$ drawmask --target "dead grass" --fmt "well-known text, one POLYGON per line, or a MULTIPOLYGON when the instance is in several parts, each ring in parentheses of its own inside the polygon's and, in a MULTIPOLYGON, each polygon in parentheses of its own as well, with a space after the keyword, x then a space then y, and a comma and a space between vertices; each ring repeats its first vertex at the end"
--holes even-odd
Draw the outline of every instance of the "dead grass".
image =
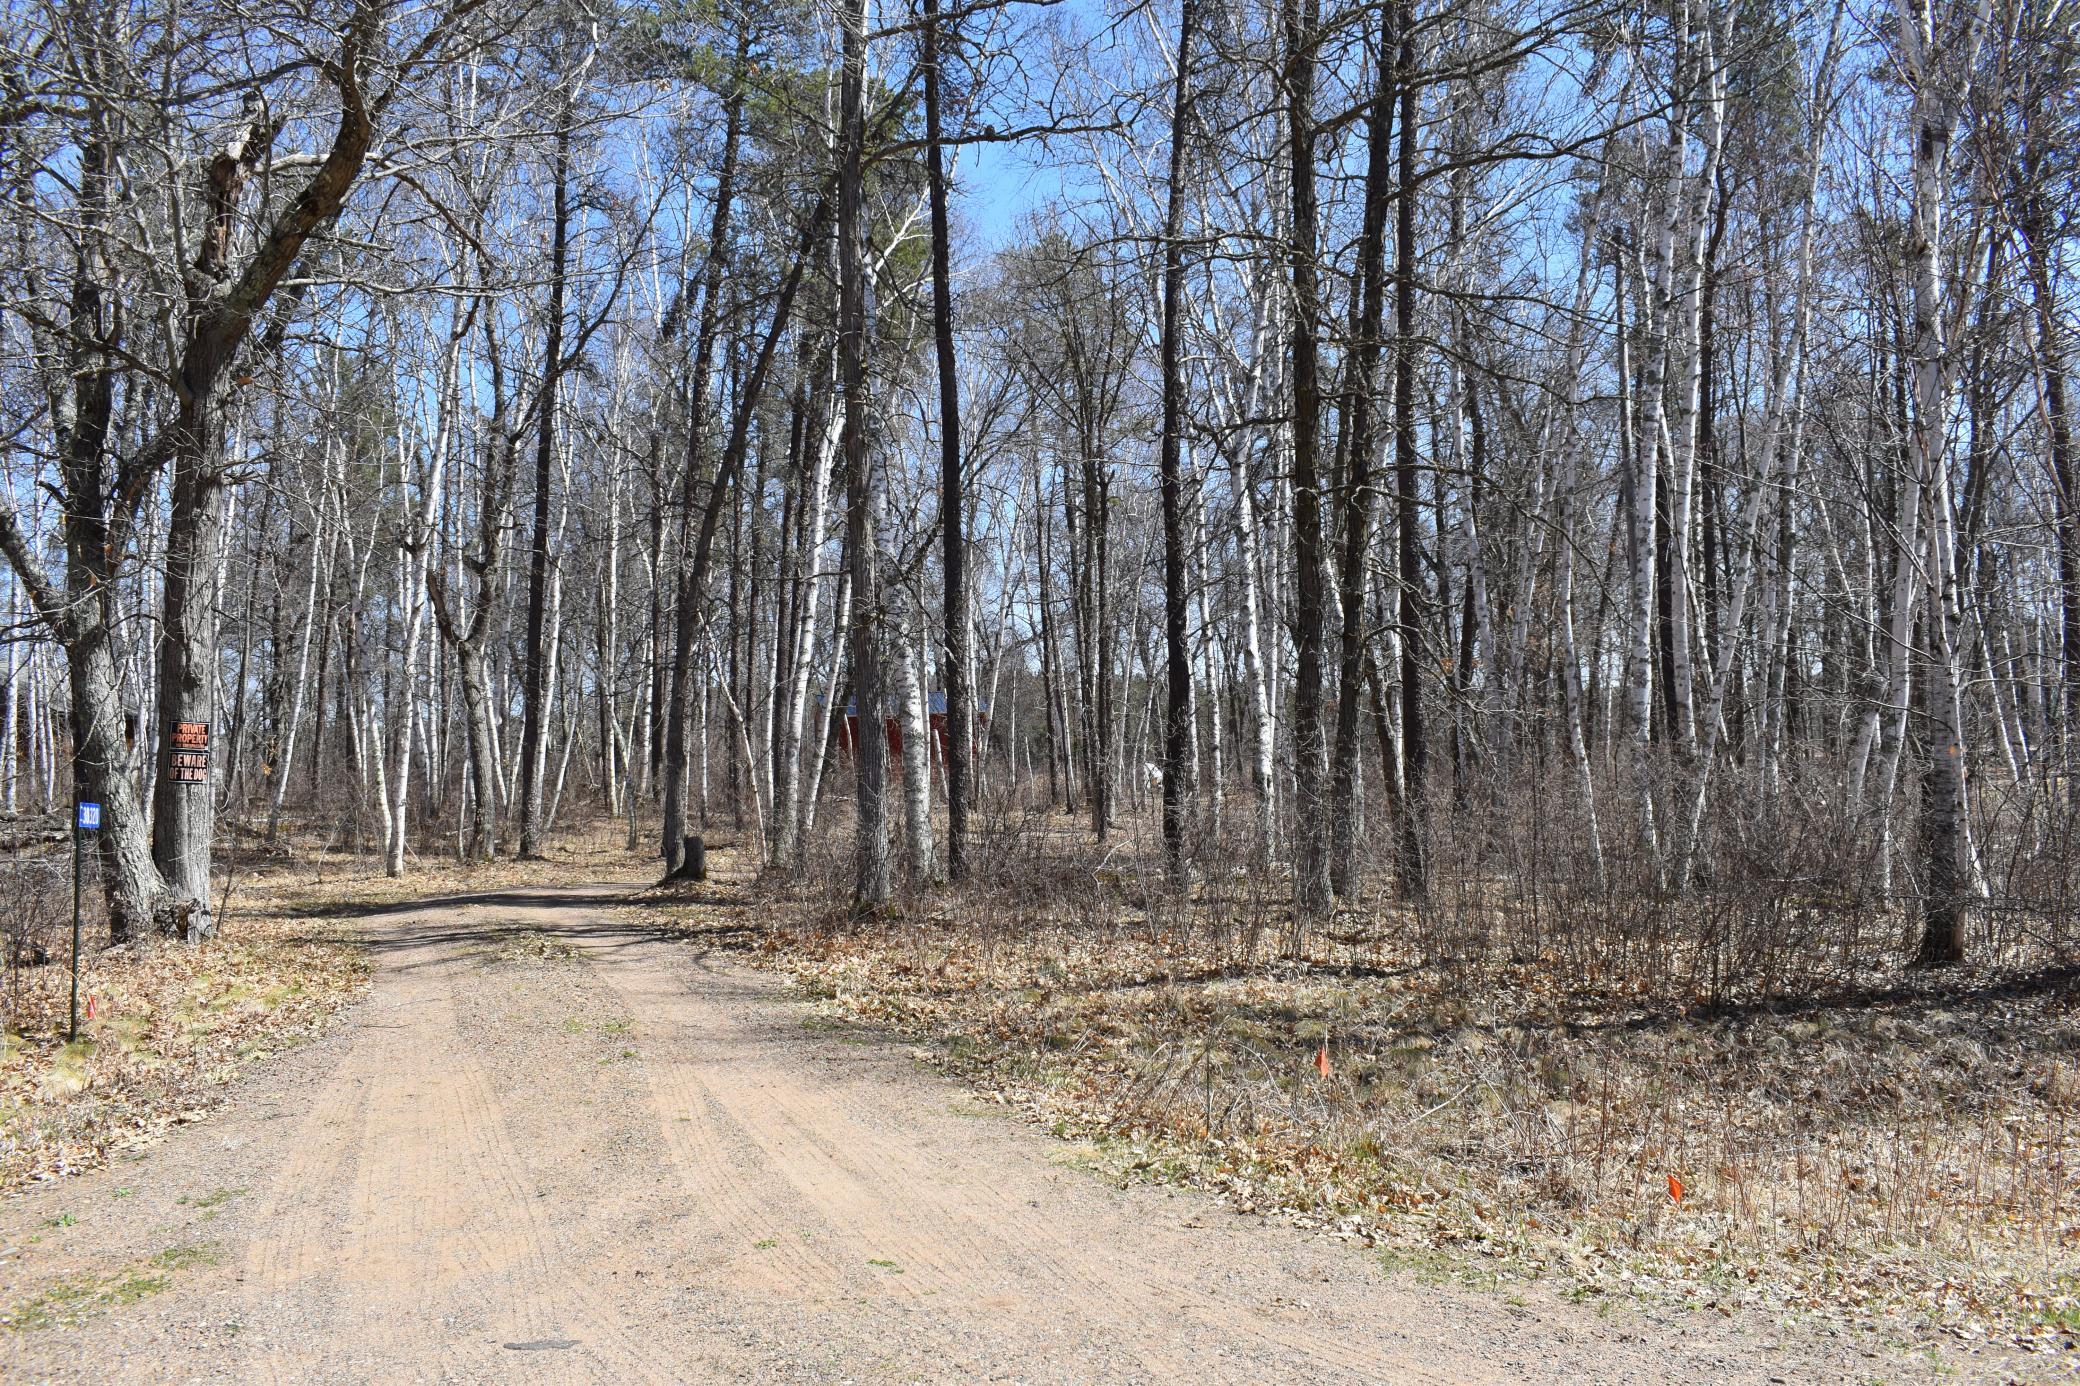
POLYGON ((172 1127, 202 1119, 241 1069, 309 1039, 361 986, 367 970, 359 952, 335 933, 276 909, 256 893, 256 911, 238 917, 224 938, 198 949, 160 938, 91 951, 82 959, 80 1038, 66 1042, 69 969, 60 961, 25 971, 0 1064, 0 1188, 95 1169, 113 1154, 150 1144, 172 1127))
POLYGON ((1793 1312, 1903 1336, 1995 1337, 2031 1351, 2070 1353, 2080 1344, 2080 1003, 2071 974, 1895 973, 1794 1003, 1698 1005, 1645 989, 1589 984, 1544 956, 1522 956, 1474 976, 1397 947, 1390 920, 1348 917, 1294 956, 1230 933, 1181 928, 1117 893, 1108 910, 1065 893, 1005 921, 991 899, 954 900, 938 914, 855 925, 831 918, 813 887, 761 896, 754 916, 772 922, 747 941, 724 893, 647 907, 710 942, 746 942, 836 1012, 930 1042, 936 1057, 997 1100, 1022 1106, 1115 1175, 1201 1184, 1238 1207, 1278 1213, 1471 1283, 1554 1275, 1578 1296, 1625 1295, 1716 1309, 1793 1312))
MULTIPOLYGON (((68 958, 55 944, 41 963, 25 959, 8 970, 6 1027, 0 1039, 0 1190, 97 1168, 114 1155, 150 1145, 173 1127, 203 1119, 240 1071, 313 1037, 365 984, 369 967, 347 924, 361 910, 419 898, 626 875, 630 866, 615 824, 559 839, 542 862, 500 861, 465 870, 450 863, 419 860, 398 878, 384 876, 379 859, 323 853, 301 843, 264 863, 252 852, 232 876, 219 939, 199 949, 156 938, 108 948, 101 928, 90 929, 82 962, 80 1039, 67 1042, 68 958)), ((505 942, 512 959, 553 957, 554 942, 517 934, 505 942)))

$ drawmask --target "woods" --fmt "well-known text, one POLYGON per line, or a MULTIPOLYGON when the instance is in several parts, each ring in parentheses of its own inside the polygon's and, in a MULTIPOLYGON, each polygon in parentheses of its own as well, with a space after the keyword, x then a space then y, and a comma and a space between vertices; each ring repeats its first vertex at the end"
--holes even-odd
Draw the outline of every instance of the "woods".
POLYGON ((1453 950, 1520 936, 1627 970, 1649 919, 1661 967, 1731 991, 1870 960, 2041 966, 2071 961, 2080 863, 2072 764, 2080 743, 2080 536, 2069 381, 2075 40, 2071 13, 2030 0, 1375 3, 643 5, 163 7, 23 0, 0 47, 0 364, 8 607, 0 791, 16 816, 98 800, 109 935, 212 933, 229 858, 285 845, 426 861, 539 855, 558 827, 609 815, 673 870, 689 834, 734 834, 781 877, 847 856, 846 910, 878 914, 1084 849, 1158 899, 1220 917, 1235 872, 1278 883, 1286 948, 1353 915, 1453 950), (212 728, 208 784, 174 779, 167 754, 179 723, 212 728), (1591 933, 1551 939, 1554 908, 1591 933))

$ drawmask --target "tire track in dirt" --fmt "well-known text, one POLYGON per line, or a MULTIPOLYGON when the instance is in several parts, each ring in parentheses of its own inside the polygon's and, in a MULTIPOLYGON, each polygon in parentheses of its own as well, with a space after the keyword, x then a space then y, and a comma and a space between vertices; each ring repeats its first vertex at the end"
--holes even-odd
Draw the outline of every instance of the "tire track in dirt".
MULTIPOLYGON (((270 1333, 258 1369, 274 1379, 309 1379, 332 1355, 332 1341, 380 1346, 375 1365, 410 1363, 412 1375, 465 1380, 497 1362, 497 1374, 608 1381, 682 1379, 683 1367, 648 1350, 640 1334, 576 1278, 557 1274, 496 1093, 457 1025, 454 989, 475 971, 460 947, 469 931, 449 928, 438 944, 405 947, 380 971, 360 1042, 314 1103, 302 1129, 317 1138, 291 1156, 268 1190, 271 1210, 247 1257, 262 1319, 281 1308, 285 1297, 330 1304, 329 1322, 318 1338, 270 1333), (514 1356, 511 1344, 556 1344, 553 1369, 541 1356, 514 1356), (327 1223, 345 1228, 342 1236, 326 1236, 327 1223)), ((393 927, 409 936, 409 920, 393 927)))
POLYGON ((264 1190, 256 1212, 256 1222, 270 1231, 248 1245, 244 1278, 249 1301, 248 1319, 264 1322, 287 1295, 318 1291, 336 1266, 323 1232, 325 1200, 311 1197, 313 1190, 343 1188, 354 1176, 360 1148, 357 1137, 364 1123, 367 1091, 363 1051, 354 1051, 327 1083, 327 1093, 337 1093, 336 1100, 319 1102, 297 1125, 288 1157, 264 1190))
POLYGON ((545 923, 579 946, 648 1028, 681 1031, 679 1046, 702 1057, 681 1063, 680 1083, 705 1089, 731 1124, 764 1151, 772 1175, 816 1208, 853 1265, 883 1260, 901 1268, 884 1283, 889 1294, 940 1297, 981 1311, 1000 1330, 1012 1323, 1042 1342, 1066 1314, 1102 1320, 1114 1352, 1152 1376, 1166 1379, 1202 1369, 1190 1343, 1246 1339, 1259 1350, 1348 1373, 1353 1379, 1446 1380, 1423 1366, 1227 1306, 1131 1250, 1131 1229, 1118 1247, 1061 1218, 1058 1188, 1033 1168, 963 1162, 975 1154, 944 1110, 919 1110, 896 1090, 803 1062, 814 1038, 787 1017, 766 983, 730 969, 688 964, 683 948, 626 937, 626 927, 597 917, 545 923))
MULTIPOLYGON (((630 1017, 630 1035, 643 1054, 653 1113, 683 1187, 712 1214, 711 1233, 722 1247, 716 1284, 751 1316, 781 1317, 797 1309, 852 1316, 894 1315, 911 1338, 963 1294, 982 1263, 1005 1260, 1006 1247, 944 1208, 928 1189, 895 1189, 851 1160, 839 1149, 850 1130, 835 1145, 770 1067, 800 1034, 752 1035, 737 1016, 712 1006, 691 1006, 679 973, 658 964, 676 951, 601 914, 532 908, 530 922, 577 948, 617 999, 613 1009, 630 1017)), ((983 1379, 1000 1371, 1002 1356, 956 1336, 936 1335, 930 1354, 939 1371, 961 1379, 983 1379)), ((987 1305, 998 1321, 1040 1319, 1021 1297, 997 1295, 987 1305)), ((1055 1287, 1064 1303, 1077 1287, 1064 1275, 1055 1287)))
MULTIPOLYGON (((723 1006, 699 1003, 672 962, 672 945, 626 934, 616 921, 549 918, 544 926, 561 926, 631 1013, 648 1050, 669 1054, 655 1085, 658 1119, 685 1139, 680 1175, 692 1187, 713 1192, 719 1171, 729 1170, 727 1203, 742 1237, 765 1225, 781 1229, 754 1246, 785 1255, 783 1272, 769 1272, 756 1252, 735 1262, 762 1294, 788 1294, 812 1303, 854 1294, 927 1317, 948 1317, 952 1305, 979 1305, 991 1313, 990 1333, 1003 1334, 1014 1320, 1029 1335, 1044 1329, 1083 1287, 1065 1268, 982 1230, 971 1209, 933 1195, 927 1179, 902 1184, 908 1166, 873 1127, 840 1121, 792 1076, 792 1066, 773 1058, 803 1035, 755 1033, 723 1006), (789 1234, 813 1223, 813 1256, 789 1234), (1014 1295, 1003 1281, 1042 1293, 1014 1295)), ((961 1361, 967 1375, 987 1376, 991 1363, 970 1357, 950 1338, 937 1345, 941 1360, 961 1361)), ((1135 1353, 1144 1370, 1166 1375, 1169 1364, 1135 1353)))
POLYGON ((0 1249, 33 1248, 72 1206, 83 1211, 61 1248, 34 1252, 41 1280, 0 1259, 9 1302, 61 1277, 151 1264, 171 1241, 229 1252, 228 1263, 183 1265, 155 1297, 98 1314, 90 1331, 15 1334, 0 1342, 7 1380, 555 1381, 1682 1382, 1931 1378, 1926 1366, 1805 1337, 1765 1345, 1706 1316, 1663 1326, 1625 1313, 1607 1320, 1529 1288, 1537 1307, 1395 1280, 1346 1247, 1219 1211, 1192 1193, 1111 1186, 1063 1161, 1064 1148, 1016 1122, 973 1110, 963 1089, 917 1066, 905 1046, 864 1029, 831 1026, 770 977, 646 928, 617 908, 626 886, 513 890, 368 913, 358 924, 377 964, 369 993, 319 1045, 269 1071, 210 1124, 180 1133, 130 1167, 0 1204, 0 1249))
POLYGON ((745 1292, 811 1297, 841 1292, 864 1293, 869 1287, 864 1275, 848 1275, 815 1235, 823 1230, 814 1214, 763 1177, 763 1153, 731 1119, 716 1093, 712 1066, 696 1056, 714 1050, 716 1037, 682 1023, 674 998, 666 988, 631 980, 625 967, 580 944, 580 949, 632 1019, 633 1036, 646 1055, 644 1069, 651 1108, 682 1188, 705 1209, 718 1263, 745 1292))

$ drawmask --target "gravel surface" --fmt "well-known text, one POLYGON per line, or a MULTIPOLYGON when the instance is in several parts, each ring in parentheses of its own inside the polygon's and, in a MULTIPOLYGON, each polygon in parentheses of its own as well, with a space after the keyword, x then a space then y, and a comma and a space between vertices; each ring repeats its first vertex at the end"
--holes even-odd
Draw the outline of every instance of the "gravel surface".
POLYGON ((627 883, 416 901, 360 920, 377 969, 370 992, 319 1042, 264 1066, 218 1115, 96 1175, 41 1185, 0 1206, 0 1304, 21 1327, 0 1336, 0 1379, 344 1381, 1721 1382, 1908 1380, 1931 1374, 1929 1359, 1894 1357, 1866 1340, 1818 1337, 1717 1318, 1572 1305, 1534 1289, 1514 1298, 1418 1284, 1342 1242, 1231 1213, 1190 1192, 1114 1187, 1077 1166, 1074 1151, 927 1070, 899 1043, 827 1022, 774 981, 698 944, 654 936, 614 909, 627 883))

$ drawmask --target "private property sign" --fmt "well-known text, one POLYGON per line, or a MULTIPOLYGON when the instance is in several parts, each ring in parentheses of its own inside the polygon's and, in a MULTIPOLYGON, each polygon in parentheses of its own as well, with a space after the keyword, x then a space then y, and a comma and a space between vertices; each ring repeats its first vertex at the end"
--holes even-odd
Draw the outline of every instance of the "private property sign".
POLYGON ((205 784, 209 782, 210 756, 209 749, 210 723, 198 721, 176 721, 168 755, 168 778, 174 783, 205 784))

